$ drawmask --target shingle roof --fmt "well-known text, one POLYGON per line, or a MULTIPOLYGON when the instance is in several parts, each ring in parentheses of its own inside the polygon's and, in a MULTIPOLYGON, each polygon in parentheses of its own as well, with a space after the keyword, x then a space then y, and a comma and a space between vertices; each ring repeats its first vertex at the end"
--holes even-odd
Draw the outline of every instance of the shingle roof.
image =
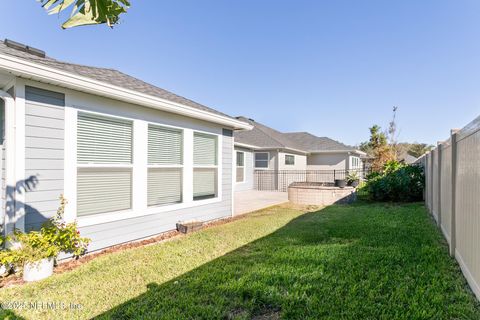
POLYGON ((284 133, 290 140, 295 142, 298 146, 300 148, 309 152, 326 151, 351 151, 355 150, 355 148, 344 144, 335 140, 331 139, 327 137, 318 137, 314 135, 307 132, 295 132, 291 133, 284 133))
POLYGON ((302 151, 295 142, 291 141, 285 134, 252 120, 245 117, 236 117, 240 120, 248 123, 252 125, 254 129, 247 131, 240 131, 234 133, 235 142, 237 142, 262 148, 283 149, 291 149, 298 150, 302 151))
POLYGON ((4 42, 0 40, 0 53, 9 55, 53 68, 61 70, 117 86, 126 89, 135 91, 198 109, 231 118, 233 118, 223 113, 193 101, 160 88, 114 69, 96 67, 83 65, 60 61, 49 57, 40 57, 6 46, 4 42))
POLYGON ((246 117, 237 117, 237 119, 241 120, 253 125, 253 129, 249 131, 242 131, 234 133, 235 142, 243 144, 250 145, 266 149, 292 149, 306 152, 327 151, 350 151, 356 149, 326 137, 318 137, 307 132, 283 133, 262 124, 246 117))

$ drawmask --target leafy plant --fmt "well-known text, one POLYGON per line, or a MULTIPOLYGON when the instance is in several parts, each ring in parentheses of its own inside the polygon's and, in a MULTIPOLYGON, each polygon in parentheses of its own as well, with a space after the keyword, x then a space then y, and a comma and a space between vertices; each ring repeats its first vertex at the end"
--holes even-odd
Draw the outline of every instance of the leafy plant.
POLYGON ((21 265, 28 262, 33 262, 47 258, 54 258, 61 252, 69 253, 76 257, 78 257, 85 253, 90 239, 81 237, 76 222, 68 223, 64 222, 63 216, 67 202, 63 195, 60 198, 60 205, 56 215, 43 224, 39 231, 32 231, 25 233, 15 230, 12 240, 19 244, 19 248, 9 252, 13 255, 16 255, 15 261, 21 265))
POLYGON ((371 200, 380 201, 408 202, 419 201, 423 200, 424 178, 423 168, 416 165, 404 165, 397 162, 388 162, 385 166, 383 171, 374 175, 369 175, 365 188, 371 200))
POLYGON ((67 9, 68 8, 72 8, 70 17, 66 22, 61 25, 63 29, 69 28, 77 26, 97 24, 106 24, 110 27, 118 23, 120 15, 127 12, 127 10, 130 6, 129 0, 38 0, 47 11, 49 14, 58 14, 67 9))
POLYGON ((360 178, 357 171, 350 171, 346 178, 347 182, 349 185, 356 181, 359 181, 360 179, 360 178))

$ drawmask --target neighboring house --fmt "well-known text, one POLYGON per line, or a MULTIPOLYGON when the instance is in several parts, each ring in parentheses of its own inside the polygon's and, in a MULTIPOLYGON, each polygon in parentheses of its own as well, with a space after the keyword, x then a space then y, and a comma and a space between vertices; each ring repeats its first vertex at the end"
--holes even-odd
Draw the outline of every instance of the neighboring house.
POLYGON ((406 153, 400 157, 399 161, 404 163, 407 164, 415 164, 417 161, 419 159, 407 153, 406 153))
POLYGON ((363 170, 363 162, 361 158, 366 153, 326 137, 318 137, 306 132, 283 133, 246 117, 236 117, 253 126, 253 130, 235 132, 234 136, 237 161, 236 190, 254 189, 261 183, 269 185, 274 189, 280 185, 284 186, 296 179, 295 174, 300 178, 305 176, 304 180, 313 177, 314 171, 323 171, 328 170, 332 171, 363 170), (287 171, 292 173, 286 176, 287 171), (306 176, 306 171, 311 172, 306 176))
POLYGON ((0 224, 3 233, 9 233, 15 228, 26 231, 38 228, 43 221, 55 214, 61 193, 68 199, 65 215, 67 221, 77 220, 83 236, 91 238, 90 251, 155 235, 173 229, 179 220, 195 219, 205 221, 230 216, 233 211, 233 130, 252 129, 249 124, 112 69, 99 68, 62 62, 45 56, 45 52, 12 42, 0 42, 0 105, 2 141, 2 190, 0 224))

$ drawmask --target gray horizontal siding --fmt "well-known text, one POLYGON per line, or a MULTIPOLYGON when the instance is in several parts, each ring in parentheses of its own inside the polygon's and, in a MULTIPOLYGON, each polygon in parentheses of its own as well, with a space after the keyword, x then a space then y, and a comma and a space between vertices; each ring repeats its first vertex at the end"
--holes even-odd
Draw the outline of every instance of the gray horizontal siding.
POLYGON ((178 221, 193 219, 203 221, 209 221, 227 217, 231 215, 231 205, 232 159, 233 141, 232 137, 224 134, 223 138, 222 153, 222 201, 210 204, 189 208, 149 215, 106 223, 84 227, 81 228, 82 235, 91 238, 92 242, 89 247, 90 251, 102 249, 114 245, 153 236, 166 231, 174 230, 178 221))
POLYGON ((63 192, 64 183, 63 179, 64 169, 64 94, 26 86, 26 122, 25 133, 26 157, 25 161, 26 177, 35 177, 36 182, 31 190, 27 190, 25 197, 26 218, 25 225, 27 230, 36 229, 48 218, 54 215, 59 204, 58 198, 63 192))

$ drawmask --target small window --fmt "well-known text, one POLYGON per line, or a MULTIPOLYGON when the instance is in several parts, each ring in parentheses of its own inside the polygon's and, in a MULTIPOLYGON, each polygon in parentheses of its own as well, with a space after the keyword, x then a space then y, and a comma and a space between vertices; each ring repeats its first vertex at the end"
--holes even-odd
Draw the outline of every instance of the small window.
POLYGON ((293 155, 285 155, 285 165, 295 165, 295 156, 293 155))
POLYGON ((218 150, 218 141, 217 136, 195 132, 194 135, 194 152, 193 156, 194 160, 193 177, 193 200, 199 200, 213 198, 217 197, 218 192, 217 188, 218 182, 218 150))
POLYGON ((244 178, 245 168, 244 163, 245 165, 245 153, 243 152, 237 151, 236 154, 236 182, 244 182, 244 178))
POLYGON ((267 152, 257 152, 259 153, 255 153, 255 168, 268 168, 269 166, 269 153, 267 152))
POLYGON ((148 164, 147 187, 147 196, 148 206, 159 206, 173 204, 182 202, 183 159, 183 131, 150 124, 148 127, 148 164))

